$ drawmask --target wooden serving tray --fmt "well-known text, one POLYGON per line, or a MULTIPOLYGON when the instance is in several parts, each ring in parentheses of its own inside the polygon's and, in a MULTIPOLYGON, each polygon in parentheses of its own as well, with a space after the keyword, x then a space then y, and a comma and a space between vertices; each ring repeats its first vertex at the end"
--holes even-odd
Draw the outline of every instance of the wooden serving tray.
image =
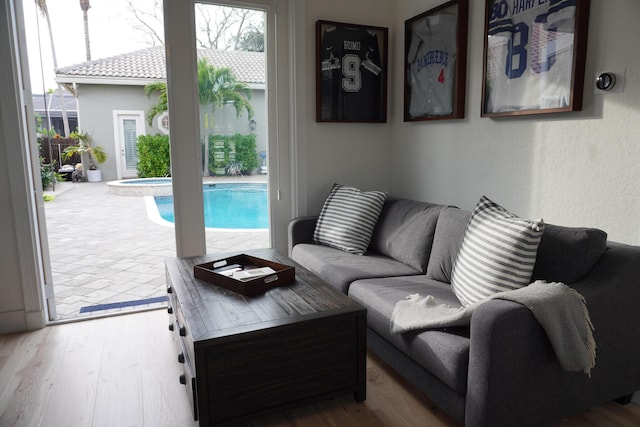
POLYGON ((247 296, 253 296, 264 292, 269 289, 290 283, 295 281, 295 267, 286 265, 244 254, 237 255, 196 265, 194 267, 194 277, 196 278, 247 296), (232 277, 223 275, 215 271, 234 265, 235 263, 245 270, 262 267, 269 267, 273 269, 275 273, 242 281, 232 277))

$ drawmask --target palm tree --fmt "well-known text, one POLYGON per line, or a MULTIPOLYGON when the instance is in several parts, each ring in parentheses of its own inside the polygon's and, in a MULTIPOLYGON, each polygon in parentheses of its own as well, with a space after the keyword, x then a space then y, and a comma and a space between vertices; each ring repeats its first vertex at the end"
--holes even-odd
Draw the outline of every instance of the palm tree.
MULTIPOLYGON (((212 116, 216 109, 223 107, 227 104, 233 104, 238 117, 246 110, 250 120, 253 116, 254 110, 250 102, 252 91, 246 84, 237 80, 231 69, 225 67, 217 68, 208 62, 206 58, 201 58, 197 65, 199 96, 199 103, 205 108, 209 108, 212 116)), ((151 126, 154 117, 168 109, 166 82, 154 82, 145 86, 144 91, 148 98, 155 92, 160 92, 155 104, 150 107, 146 115, 147 123, 151 126)), ((205 137, 204 169, 203 174, 208 177, 209 171, 209 160, 208 137, 213 130, 213 126, 208 126, 209 132, 205 137)))
POLYGON ((107 153, 102 146, 93 146, 91 136, 87 133, 76 130, 70 134, 70 137, 76 140, 77 144, 72 146, 68 146, 62 153, 63 159, 66 160, 76 154, 80 155, 82 166, 82 173, 85 178, 87 175, 87 170, 96 168, 95 162, 102 163, 106 161, 107 157, 107 153), (89 161, 89 168, 86 167, 85 158, 85 153, 88 157, 89 161))
POLYGON ((80 6, 83 12, 84 29, 85 39, 86 60, 89 61, 91 60, 90 45, 89 33, 88 18, 88 11, 90 7, 90 0, 80 0, 80 6))
POLYGON ((236 110, 238 117, 245 109, 248 114, 248 119, 252 118, 254 111, 250 101, 252 94, 251 89, 244 83, 237 81, 231 69, 225 67, 221 68, 217 68, 210 64, 205 58, 201 58, 198 62, 199 103, 203 105, 211 105, 213 110, 223 107, 225 104, 232 103, 236 110))
MULTIPOLYGON (((54 67, 54 72, 58 67, 57 62, 57 58, 55 48, 51 23, 47 5, 45 0, 35 0, 38 8, 41 13, 44 17, 46 21, 48 29, 49 36, 51 47, 52 58, 54 67)), ((60 99, 62 111, 64 132, 65 136, 69 136, 70 131, 66 107, 63 96, 63 90, 62 86, 58 82, 58 92, 60 99)))
POLYGON ((168 111, 167 86, 165 82, 156 82, 148 84, 144 87, 144 92, 147 97, 152 97, 150 96, 154 93, 158 91, 159 95, 155 103, 149 109, 146 114, 147 125, 152 126, 153 118, 155 117, 163 112, 168 111))
MULTIPOLYGON (((203 106, 210 109, 210 117, 212 117, 216 109, 224 107, 227 104, 233 104, 238 117, 246 109, 249 119, 253 118, 254 111, 250 101, 253 92, 246 84, 237 81, 232 71, 228 68, 217 68, 210 64, 205 58, 201 58, 198 62, 199 103, 203 106)), ((209 125, 204 140, 204 167, 203 172, 204 176, 209 176, 209 146, 208 141, 209 137, 213 132, 213 126, 209 125)))

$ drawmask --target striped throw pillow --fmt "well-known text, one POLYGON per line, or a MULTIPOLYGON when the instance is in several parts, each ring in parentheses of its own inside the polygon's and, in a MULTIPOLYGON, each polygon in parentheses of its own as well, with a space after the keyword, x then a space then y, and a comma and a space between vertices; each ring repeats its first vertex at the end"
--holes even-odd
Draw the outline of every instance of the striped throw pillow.
POLYGON ((377 191, 364 192, 356 188, 334 184, 331 191, 322 208, 314 233, 314 242, 339 249, 349 253, 361 255, 365 253, 369 245, 375 227, 387 195, 385 192, 377 191))
POLYGON ((467 306, 499 292, 520 288, 529 285, 536 258, 537 250, 544 228, 543 220, 527 220, 517 217, 483 195, 475 208, 468 223, 463 240, 452 271, 451 283, 455 294, 463 305, 467 306))

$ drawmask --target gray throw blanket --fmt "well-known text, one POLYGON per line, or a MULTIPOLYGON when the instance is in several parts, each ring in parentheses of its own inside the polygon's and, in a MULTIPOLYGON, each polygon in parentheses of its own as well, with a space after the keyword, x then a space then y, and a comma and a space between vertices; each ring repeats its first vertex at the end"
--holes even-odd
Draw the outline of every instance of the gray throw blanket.
POLYGON ((438 303, 432 295, 422 297, 418 294, 413 294, 398 302, 394 307, 391 319, 391 332, 395 334, 413 330, 469 325, 474 311, 481 304, 491 299, 501 299, 513 301, 529 308, 534 316, 546 332, 561 366, 566 371, 583 371, 590 376, 591 369, 595 366, 596 352, 596 345, 593 335, 593 327, 584 298, 576 290, 561 283, 549 283, 542 281, 537 281, 527 286, 516 290, 499 293, 466 307, 454 307, 438 303))

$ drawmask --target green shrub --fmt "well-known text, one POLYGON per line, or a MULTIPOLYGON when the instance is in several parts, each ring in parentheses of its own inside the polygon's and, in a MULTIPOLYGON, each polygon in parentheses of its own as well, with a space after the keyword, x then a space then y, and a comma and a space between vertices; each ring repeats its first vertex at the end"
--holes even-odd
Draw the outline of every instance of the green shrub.
MULTIPOLYGON (((55 160, 53 164, 40 164, 40 170, 42 186, 42 189, 45 190, 64 180, 64 176, 56 172, 56 163, 55 160)), ((40 158, 41 163, 42 162, 43 158, 40 158)))
POLYGON ((54 179, 51 165, 47 164, 41 164, 40 169, 42 188, 44 190, 48 189, 51 185, 54 179))
POLYGON ((241 173, 248 174, 254 171, 259 165, 256 149, 256 135, 252 134, 246 135, 236 134, 231 136, 214 135, 210 135, 208 139, 209 149, 209 168, 211 172, 216 168, 221 168, 226 167, 235 162, 241 164, 241 173))
POLYGON ((236 144, 236 160, 242 164, 241 170, 243 174, 247 174, 253 172, 259 165, 258 157, 256 149, 257 146, 256 141, 256 134, 250 134, 248 135, 234 135, 237 137, 236 144))
POLYGON ((163 177, 170 176, 170 153, 169 136, 157 134, 155 135, 139 135, 137 143, 138 161, 137 168, 139 178, 163 177))

